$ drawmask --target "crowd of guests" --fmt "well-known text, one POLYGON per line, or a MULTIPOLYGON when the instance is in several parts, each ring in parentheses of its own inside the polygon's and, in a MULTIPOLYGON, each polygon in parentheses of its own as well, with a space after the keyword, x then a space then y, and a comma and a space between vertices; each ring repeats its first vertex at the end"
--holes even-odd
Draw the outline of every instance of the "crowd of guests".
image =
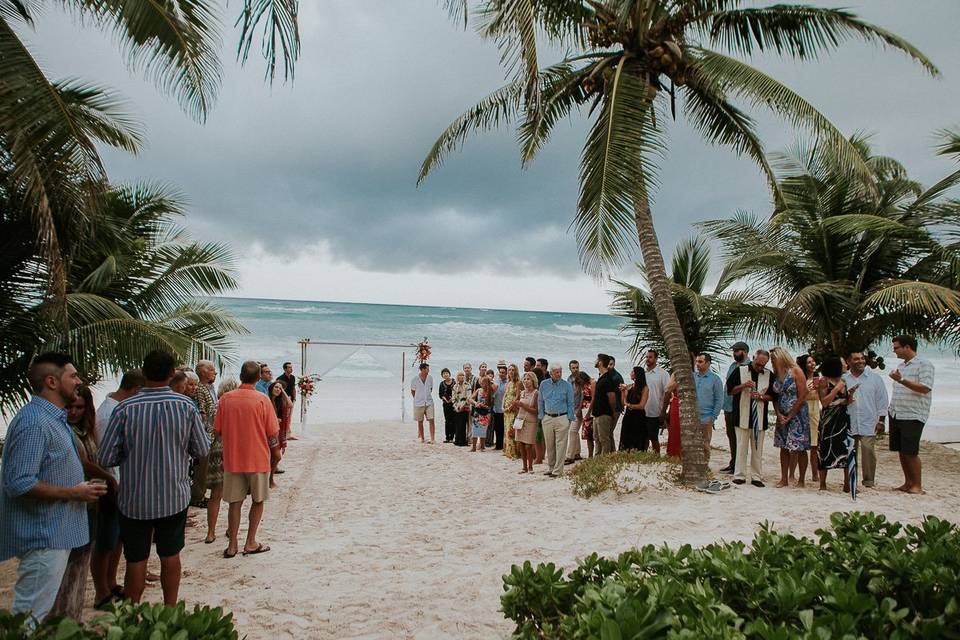
MULTIPOLYGON (((875 438, 889 427, 889 449, 898 453, 904 480, 897 490, 915 494, 923 492, 919 444, 930 409, 934 376, 934 365, 918 356, 915 337, 903 335, 892 339, 893 350, 902 363, 888 375, 894 384, 891 399, 881 376, 869 365, 864 350, 821 359, 806 353, 796 359, 786 348, 758 349, 752 354, 744 341, 731 345, 733 360, 723 378, 714 370, 710 353, 691 354, 699 420, 702 427, 703 446, 710 460, 712 434, 722 413, 731 456, 720 472, 733 475, 733 484, 764 487, 762 459, 765 434, 773 426, 773 444, 780 450, 780 476, 776 487, 805 486, 808 467, 811 480, 826 491, 829 470, 843 470, 843 491, 850 492, 851 461, 857 461, 858 481, 870 488, 876 483, 875 438)), ((658 352, 646 351, 643 364, 631 368, 628 381, 616 370, 614 357, 600 353, 594 363, 595 377, 583 370, 575 359, 563 367, 546 359, 527 357, 520 366, 500 360, 494 369, 481 362, 475 375, 469 362, 455 373, 444 367, 436 393, 443 410, 445 442, 479 451, 496 450, 521 462, 520 474, 533 473, 535 465, 546 464, 543 476, 562 476, 564 467, 582 459, 585 440, 587 457, 623 450, 661 451, 660 435, 667 430, 666 455, 681 457, 679 396, 675 376, 660 366, 658 352), (619 424, 619 444, 613 440, 619 424)), ((420 441, 435 443, 434 384, 429 365, 423 362, 410 387, 420 441), (429 441, 423 427, 429 424, 429 441)))
POLYGON ((166 605, 177 603, 181 573, 180 558, 187 526, 195 526, 187 507, 206 508, 207 528, 205 544, 215 543, 221 502, 228 503, 225 558, 264 553, 271 549, 256 539, 265 504, 281 470, 278 466, 291 435, 290 419, 297 388, 291 363, 284 363, 284 373, 274 380, 269 366, 255 361, 243 362, 238 380, 228 379, 215 386, 217 374, 214 362, 201 360, 192 367, 178 366, 172 354, 158 350, 145 355, 142 368, 124 373, 117 388, 96 408, 90 388, 83 383, 68 354, 48 353, 35 357, 27 374, 34 396, 10 422, 4 444, 0 492, 0 560, 19 559, 12 612, 30 612, 38 622, 50 615, 80 618, 90 575, 94 589, 94 607, 101 608, 116 600, 140 601, 147 582, 159 580, 166 605), (238 540, 243 505, 250 496, 246 539, 238 540), (152 546, 161 562, 159 577, 146 571, 152 546), (121 555, 127 563, 122 587, 117 580, 121 555))

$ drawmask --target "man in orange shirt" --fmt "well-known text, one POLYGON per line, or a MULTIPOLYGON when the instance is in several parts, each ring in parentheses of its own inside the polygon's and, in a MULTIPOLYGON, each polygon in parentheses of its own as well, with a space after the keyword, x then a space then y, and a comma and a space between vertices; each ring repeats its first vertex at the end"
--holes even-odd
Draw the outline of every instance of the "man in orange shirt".
POLYGON ((213 429, 220 435, 223 445, 223 499, 229 503, 228 522, 229 544, 223 554, 225 558, 233 558, 238 551, 238 534, 242 504, 249 493, 252 499, 247 536, 242 553, 248 555, 269 551, 270 547, 257 542, 256 535, 263 513, 264 501, 268 498, 270 469, 279 461, 280 451, 277 437, 279 430, 278 420, 269 399, 254 387, 260 376, 260 365, 254 361, 247 361, 242 366, 240 374, 241 386, 220 399, 213 429))

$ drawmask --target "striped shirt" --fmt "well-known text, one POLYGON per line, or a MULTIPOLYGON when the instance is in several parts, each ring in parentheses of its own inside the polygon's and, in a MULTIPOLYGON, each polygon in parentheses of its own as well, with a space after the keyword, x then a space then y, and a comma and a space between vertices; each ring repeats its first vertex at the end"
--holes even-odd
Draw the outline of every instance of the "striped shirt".
POLYGON ((70 488, 84 482, 84 475, 72 431, 66 421, 66 412, 45 399, 35 396, 10 422, 4 446, 0 494, 0 561, 37 549, 71 549, 84 546, 89 542, 87 511, 84 502, 35 500, 24 496, 40 482, 70 488))
POLYGON ((888 412, 890 417, 901 420, 917 420, 924 423, 928 420, 931 405, 934 382, 934 366, 929 362, 915 355, 911 360, 903 362, 898 368, 903 380, 909 380, 923 385, 930 389, 929 393, 922 394, 912 390, 898 382, 894 382, 892 397, 888 412))
POLYGON ((188 397, 171 391, 168 387, 148 388, 135 396, 121 402, 114 411, 101 444, 99 459, 104 468, 119 465, 123 481, 120 485, 118 504, 120 512, 128 518, 143 520, 156 519, 176 514, 187 508, 190 498, 191 481, 189 475, 191 459, 208 454, 210 442, 196 406, 188 397))

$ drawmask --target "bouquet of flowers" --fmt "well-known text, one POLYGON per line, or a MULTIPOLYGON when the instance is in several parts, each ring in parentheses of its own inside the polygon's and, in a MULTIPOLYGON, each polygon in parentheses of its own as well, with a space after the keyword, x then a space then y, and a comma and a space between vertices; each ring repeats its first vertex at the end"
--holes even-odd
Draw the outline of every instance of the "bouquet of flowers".
POLYGON ((320 380, 319 376, 313 375, 303 375, 298 382, 298 388, 303 402, 305 406, 309 406, 310 399, 314 391, 315 383, 320 380))
POLYGON ((417 345, 417 351, 414 362, 414 366, 427 362, 431 354, 431 348, 428 340, 425 336, 422 342, 417 345))

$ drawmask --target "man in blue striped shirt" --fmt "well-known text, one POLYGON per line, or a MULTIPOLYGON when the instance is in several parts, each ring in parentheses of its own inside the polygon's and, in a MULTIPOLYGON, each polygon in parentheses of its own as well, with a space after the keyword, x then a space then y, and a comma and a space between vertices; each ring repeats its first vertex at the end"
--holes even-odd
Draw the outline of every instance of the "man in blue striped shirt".
POLYGON ((118 499, 120 515, 120 535, 127 564, 124 595, 135 602, 139 602, 143 592, 151 541, 155 544, 161 563, 161 582, 165 604, 173 606, 177 603, 181 571, 179 554, 184 545, 184 532, 191 485, 189 470, 192 459, 208 454, 210 442, 195 404, 186 396, 172 392, 167 384, 174 374, 175 358, 169 352, 153 351, 145 357, 142 369, 146 382, 140 393, 120 403, 114 410, 102 441, 99 458, 104 467, 119 466, 121 481, 118 499))
POLYGON ((84 483, 84 474, 72 432, 66 421, 65 407, 75 399, 75 391, 82 381, 67 354, 47 353, 35 357, 28 373, 28 379, 34 394, 32 400, 11 420, 5 441, 0 489, 0 562, 15 556, 19 561, 11 612, 31 612, 36 620, 42 621, 52 608, 65 571, 70 550, 89 543, 89 530, 85 502, 93 502, 106 492, 106 484, 84 483))

